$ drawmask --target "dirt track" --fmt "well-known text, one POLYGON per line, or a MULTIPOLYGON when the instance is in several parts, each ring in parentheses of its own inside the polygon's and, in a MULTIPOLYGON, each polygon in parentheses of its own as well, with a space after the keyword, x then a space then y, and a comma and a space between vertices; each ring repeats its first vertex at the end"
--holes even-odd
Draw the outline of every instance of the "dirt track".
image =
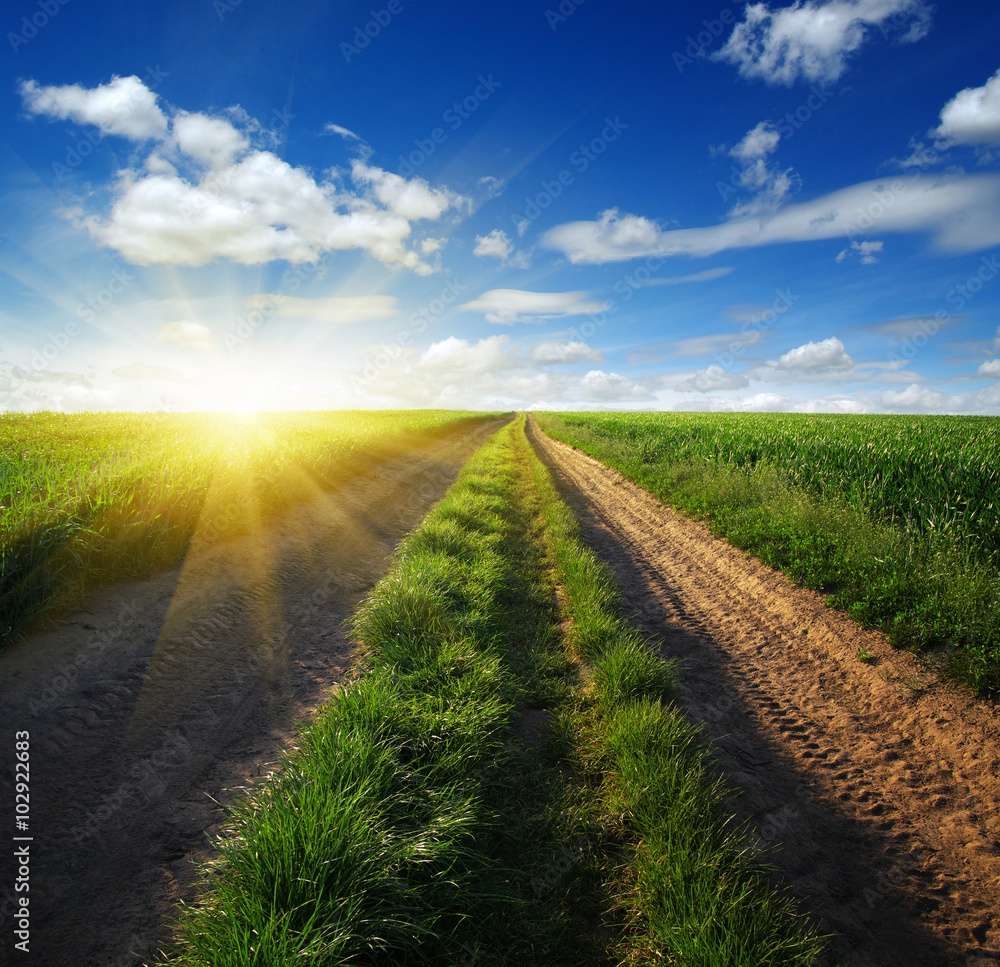
POLYGON ((880 637, 825 607, 821 598, 750 558, 584 454, 547 438, 532 424, 530 435, 583 522, 585 537, 613 569, 639 626, 662 640, 664 653, 682 662, 682 703, 718 746, 723 771, 742 792, 735 806, 773 849, 771 860, 825 931, 839 934, 833 946, 838 962, 859 967, 917 967, 946 964, 967 967, 1000 963, 1000 754, 996 704, 979 702, 933 681, 907 654, 896 652, 880 637), (859 646, 876 656, 873 666, 857 661, 859 646))
MULTIPOLYGON (((167 938, 165 923, 181 899, 190 899, 197 861, 205 858, 222 814, 212 800, 269 769, 294 733, 294 724, 327 697, 350 663, 352 646, 342 624, 386 569, 396 544, 442 496, 465 461, 503 421, 465 430, 375 468, 371 474, 286 512, 254 534, 214 545, 194 542, 183 566, 144 582, 111 587, 94 596, 86 612, 66 615, 62 627, 34 635, 0 656, 0 701, 5 727, 0 789, 4 804, 13 802, 13 731, 28 730, 31 736, 31 942, 28 956, 16 952, 16 963, 49 967, 128 967, 149 960, 167 938)), ((5 848, 0 893, 1 962, 11 962, 12 856, 5 848)))

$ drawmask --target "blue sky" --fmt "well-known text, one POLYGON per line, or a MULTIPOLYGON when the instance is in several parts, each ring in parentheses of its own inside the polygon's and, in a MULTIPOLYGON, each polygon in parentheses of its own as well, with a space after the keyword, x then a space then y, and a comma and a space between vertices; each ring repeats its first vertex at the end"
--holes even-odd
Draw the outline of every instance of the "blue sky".
POLYGON ((205 0, 154 5, 74 0, 17 0, 5 7, 0 162, 0 409, 25 410, 402 407, 676 409, 1000 413, 1000 7, 966 1, 932 6, 920 0, 814 0, 789 4, 522 2, 476 4, 398 0, 330 3, 205 0))

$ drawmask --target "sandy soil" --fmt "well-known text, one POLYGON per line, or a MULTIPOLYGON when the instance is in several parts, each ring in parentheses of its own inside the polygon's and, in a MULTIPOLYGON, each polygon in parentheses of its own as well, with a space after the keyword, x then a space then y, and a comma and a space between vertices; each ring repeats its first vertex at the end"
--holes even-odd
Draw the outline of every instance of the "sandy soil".
POLYGON ((0 656, 0 700, 5 728, 0 787, 3 804, 13 802, 13 730, 31 732, 31 942, 28 956, 11 951, 13 869, 11 851, 5 847, 0 886, 1 961, 53 967, 127 967, 150 960, 168 937, 165 922, 192 895, 197 863, 211 856, 210 842, 223 817, 215 801, 271 769, 300 721, 328 696, 351 662, 352 644, 342 624, 387 568, 396 544, 443 494, 467 459, 503 421, 461 430, 448 438, 374 467, 370 474, 287 511, 251 535, 215 544, 196 538, 183 565, 148 581, 110 587, 95 595, 85 611, 63 616, 60 627, 34 634, 0 656))
POLYGON ((712 534, 704 524, 685 518, 585 454, 550 440, 532 425, 532 438, 583 523, 586 538, 613 569, 639 627, 662 640, 664 653, 682 663, 682 704, 716 744, 723 773, 742 792, 734 805, 771 849, 770 859, 824 931, 838 934, 832 946, 840 963, 878 967, 917 967, 946 964, 967 967, 1000 963, 1000 762, 996 706, 939 683, 909 655, 895 651, 879 636, 826 607, 819 595, 806 591, 712 534), (857 660, 859 647, 874 655, 874 665, 857 660))

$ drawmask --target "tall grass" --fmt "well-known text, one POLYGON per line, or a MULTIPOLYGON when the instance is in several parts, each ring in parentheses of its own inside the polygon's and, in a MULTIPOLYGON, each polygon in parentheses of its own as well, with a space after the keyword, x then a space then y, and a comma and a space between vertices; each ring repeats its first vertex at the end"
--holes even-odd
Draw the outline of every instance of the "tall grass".
POLYGON ((362 647, 355 677, 322 710, 270 781, 230 809, 231 826, 207 875, 207 894, 182 918, 175 965, 394 964, 601 964, 616 958, 672 964, 805 965, 814 963, 820 944, 747 857, 740 836, 729 828, 718 784, 710 779, 697 736, 669 705, 674 673, 619 618, 609 576, 576 541, 570 518, 528 445, 521 420, 498 433, 466 466, 447 496, 400 548, 391 573, 377 586, 353 622, 362 647), (521 725, 542 708, 552 723, 536 742, 527 737, 521 725), (565 579, 574 631, 567 642, 556 597, 565 579), (579 669, 571 656, 585 654, 593 682, 581 692, 579 669), (622 849, 630 858, 626 873, 610 874, 622 849))
POLYGON ((268 784, 232 809, 230 831, 208 876, 206 899, 185 916, 175 963, 188 965, 339 964, 582 964, 595 962, 592 946, 578 921, 587 904, 587 877, 552 877, 553 857, 586 825, 557 768, 516 738, 517 715, 529 705, 558 700, 568 662, 559 652, 551 583, 528 479, 524 474, 525 444, 510 429, 501 431, 463 470, 447 497, 400 547, 392 572, 377 586, 354 621, 362 652, 355 676, 322 711, 268 784))
POLYGON ((83 593, 110 580, 146 576, 181 559, 193 535, 209 543, 250 529, 279 509, 368 470, 382 460, 487 416, 445 411, 341 412, 260 414, 252 421, 222 414, 10 414, 0 417, 0 648, 33 619, 52 608, 81 600, 83 593))
POLYGON ((814 417, 780 414, 541 414, 536 419, 547 433, 598 458, 666 502, 709 521, 716 532, 808 587, 825 592, 831 605, 842 608, 860 622, 883 630, 894 644, 934 656, 948 674, 985 694, 1000 694, 1000 531, 995 503, 1000 462, 1000 421, 993 418, 870 417, 814 417))
POLYGON ((721 780, 711 758, 711 748, 674 704, 678 674, 675 662, 664 659, 622 617, 620 594, 608 569, 580 541, 578 523, 557 496, 548 473, 537 461, 533 472, 544 503, 552 551, 565 594, 564 611, 569 622, 568 645, 589 668, 589 682, 565 711, 565 728, 575 736, 581 769, 593 786, 594 805, 603 818, 605 841, 624 850, 629 862, 615 865, 609 884, 615 915, 625 930, 615 946, 621 963, 654 963, 690 967, 801 967, 825 963, 825 943, 786 891, 770 879, 764 857, 750 845, 750 831, 734 822, 730 808, 731 791, 721 780))

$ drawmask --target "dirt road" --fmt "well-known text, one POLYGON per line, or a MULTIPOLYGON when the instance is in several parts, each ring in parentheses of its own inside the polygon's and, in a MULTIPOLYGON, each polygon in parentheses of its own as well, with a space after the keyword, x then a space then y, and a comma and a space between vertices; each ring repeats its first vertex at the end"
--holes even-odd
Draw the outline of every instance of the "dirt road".
POLYGON ((1000 963, 1000 749, 996 703, 980 702, 934 681, 908 654, 896 652, 880 637, 827 608, 821 599, 714 536, 704 524, 683 517, 611 470, 574 449, 548 439, 533 424, 530 435, 584 524, 585 538, 612 567, 639 626, 662 640, 664 653, 682 662, 682 703, 716 744, 724 774, 742 793, 734 804, 764 843, 775 847, 770 859, 824 930, 839 934, 832 946, 839 962, 858 967, 978 966, 1000 963), (859 647, 875 656, 873 665, 857 660, 859 647))
POLYGON ((67 615, 62 627, 32 636, 0 656, 0 701, 4 722, 0 794, 5 805, 13 802, 14 730, 31 732, 30 952, 10 961, 14 878, 11 851, 5 847, 0 886, 1 962, 50 967, 126 967, 148 961, 167 938, 165 923, 181 899, 190 899, 197 861, 210 856, 209 842, 222 817, 213 800, 271 768, 300 720, 328 695, 350 664, 352 645, 342 625, 387 567, 396 544, 442 496, 465 461, 504 421, 496 421, 471 431, 467 428, 407 455, 376 465, 370 474, 289 510, 250 535, 215 544, 195 540, 183 566, 147 581, 112 587, 94 596, 85 612, 67 615))

